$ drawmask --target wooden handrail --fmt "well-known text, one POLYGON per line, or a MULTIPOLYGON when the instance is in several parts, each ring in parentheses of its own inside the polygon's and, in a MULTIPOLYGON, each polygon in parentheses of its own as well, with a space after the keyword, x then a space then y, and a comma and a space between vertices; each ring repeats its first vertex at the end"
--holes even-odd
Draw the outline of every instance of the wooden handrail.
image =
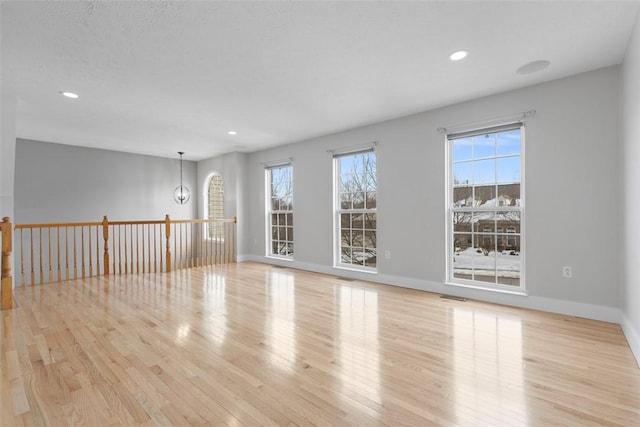
POLYGON ((13 289, 13 284, 11 262, 11 256, 13 248, 12 241, 12 235, 13 233, 11 223, 9 217, 4 217, 1 224, 2 247, 1 270, 0 276, 1 280, 1 286, 0 290, 1 296, 1 308, 4 310, 9 309, 13 307, 13 297, 12 293, 13 289))
POLYGON ((20 286, 65 281, 81 278, 137 273, 164 273, 187 268, 236 262, 236 230, 237 218, 213 219, 173 220, 167 214, 163 220, 110 221, 106 215, 98 222, 41 223, 12 225, 8 217, 2 221, 2 308, 11 307, 13 282, 11 260, 14 244, 17 256, 16 265, 19 269, 18 282, 20 286))

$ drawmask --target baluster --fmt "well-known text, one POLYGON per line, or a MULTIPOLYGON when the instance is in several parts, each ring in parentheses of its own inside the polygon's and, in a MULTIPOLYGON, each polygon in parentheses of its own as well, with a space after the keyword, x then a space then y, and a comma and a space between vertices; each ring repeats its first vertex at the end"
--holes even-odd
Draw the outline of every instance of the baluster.
POLYGON ((47 280, 48 282, 52 282, 53 271, 52 270, 52 257, 51 236, 51 227, 48 227, 48 262, 49 260, 48 267, 48 271, 47 280))
POLYGON ((154 273, 157 273, 157 255, 156 236, 156 226, 154 223, 153 228, 153 238, 154 258, 154 273))
POLYGON ((166 214, 165 218, 166 250, 166 272, 171 272, 171 261, 170 240, 170 236, 171 232, 170 227, 171 227, 170 218, 168 214, 166 214))
POLYGON ((85 254, 84 233, 84 226, 81 226, 81 268, 82 276, 83 280, 86 276, 85 265, 85 254))
POLYGON ((56 251, 57 259, 57 274, 56 281, 59 282, 61 281, 61 276, 62 272, 61 267, 61 262, 60 239, 60 235, 61 227, 57 227, 57 253, 56 251))
POLYGON ((73 261, 74 279, 77 279, 77 251, 76 253, 77 240, 76 231, 77 227, 73 225, 73 261))
POLYGON ((68 230, 68 226, 65 226, 65 276, 65 280, 70 280, 69 257, 69 246, 68 237, 69 239, 68 230))
MULTIPOLYGON (((145 225, 143 225, 142 230, 142 271, 144 274, 146 270, 145 267, 146 260, 145 253, 145 225)), ((146 226, 146 227, 148 231, 148 223, 146 226)))
POLYGON ((128 238, 127 237, 127 227, 125 223, 124 228, 124 260, 125 274, 128 274, 128 259, 127 242, 128 238))
POLYGON ((41 284, 44 283, 44 279, 43 260, 42 235, 42 227, 39 227, 39 271, 40 275, 39 279, 41 284))
POLYGON ((104 245, 103 261, 104 275, 107 276, 109 275, 109 266, 110 262, 109 255, 109 249, 108 245, 109 233, 108 219, 106 215, 103 218, 102 226, 104 245))
POLYGON ((93 253, 92 243, 92 239, 91 226, 87 226, 88 232, 88 244, 89 264, 89 277, 93 277, 92 252, 93 253))
POLYGON ((136 274, 139 274, 140 272, 140 267, 139 262, 140 258, 139 257, 139 229, 137 223, 135 227, 136 233, 136 274))
POLYGON ((177 267, 177 256, 176 256, 178 252, 177 240, 177 236, 178 234, 176 230, 177 224, 175 223, 174 222, 173 227, 174 245, 174 249, 173 268, 174 271, 179 269, 179 267, 177 267))
POLYGON ((31 228, 29 229, 30 239, 30 276, 31 280, 30 284, 33 285, 35 281, 34 266, 34 258, 33 229, 31 228))

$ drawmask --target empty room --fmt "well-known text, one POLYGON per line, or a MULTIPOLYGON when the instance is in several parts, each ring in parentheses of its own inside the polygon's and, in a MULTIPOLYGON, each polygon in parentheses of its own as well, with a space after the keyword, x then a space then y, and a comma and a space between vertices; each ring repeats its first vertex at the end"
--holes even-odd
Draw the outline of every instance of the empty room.
POLYGON ((0 215, 1 221, 0 426, 92 426, 185 425, 268 426, 640 426, 640 273, 638 256, 640 195, 640 1, 0 1, 0 215))

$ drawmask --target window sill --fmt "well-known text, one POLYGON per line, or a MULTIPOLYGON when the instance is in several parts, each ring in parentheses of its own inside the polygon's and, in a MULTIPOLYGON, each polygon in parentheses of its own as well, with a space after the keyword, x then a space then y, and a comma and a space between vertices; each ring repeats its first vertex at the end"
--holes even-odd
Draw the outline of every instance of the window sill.
POLYGON ((511 289, 499 287, 495 287, 483 286, 470 283, 464 283, 448 282, 443 283, 448 286, 453 286, 485 291, 507 294, 522 296, 529 296, 524 289, 511 289))
POLYGON ((282 261, 293 262, 294 260, 294 258, 293 257, 289 257, 273 255, 265 255, 265 258, 270 259, 282 261))
POLYGON ((348 271, 352 271, 362 273, 377 275, 378 273, 377 269, 367 268, 366 267, 360 268, 353 267, 342 265, 333 265, 334 268, 348 271))

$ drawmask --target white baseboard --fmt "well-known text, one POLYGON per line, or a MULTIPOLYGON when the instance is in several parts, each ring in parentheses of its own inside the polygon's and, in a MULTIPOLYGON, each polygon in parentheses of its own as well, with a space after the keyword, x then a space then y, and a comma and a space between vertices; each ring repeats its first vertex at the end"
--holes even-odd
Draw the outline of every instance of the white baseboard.
POLYGON ((437 293, 446 294, 488 302, 585 318, 615 323, 621 323, 621 316, 619 308, 606 306, 582 303, 543 297, 513 294, 447 285, 443 283, 394 275, 376 274, 295 261, 281 261, 263 256, 243 255, 242 261, 251 261, 293 268, 331 275, 414 289, 437 293))
POLYGON ((631 350, 635 357, 637 363, 640 368, 640 333, 634 326, 627 316, 622 311, 621 318, 621 326, 631 350))

